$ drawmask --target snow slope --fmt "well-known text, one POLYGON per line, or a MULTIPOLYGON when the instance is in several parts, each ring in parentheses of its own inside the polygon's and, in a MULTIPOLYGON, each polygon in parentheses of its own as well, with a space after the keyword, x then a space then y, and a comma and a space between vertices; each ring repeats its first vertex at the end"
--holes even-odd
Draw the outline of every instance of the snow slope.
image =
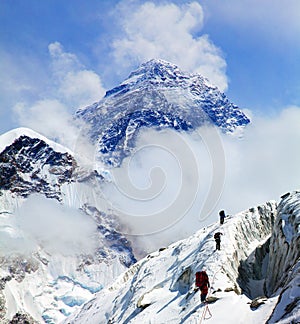
MULTIPOLYGON (((206 322, 217 323, 263 323, 268 319, 276 302, 277 297, 269 299, 255 311, 251 310, 249 304, 251 300, 241 293, 241 289, 238 285, 240 263, 251 255, 258 245, 264 244, 270 237, 276 214, 276 203, 270 202, 228 218, 224 225, 214 224, 199 231, 193 236, 151 254, 134 265, 116 280, 113 285, 106 287, 89 302, 84 305, 79 313, 74 313, 63 323, 185 323, 198 323, 207 308, 200 305, 199 292, 194 292, 194 277, 196 271, 206 267, 211 283, 210 296, 218 298, 216 302, 209 304, 209 310, 212 315, 206 322), (215 244, 213 236, 216 231, 222 231, 221 251, 215 251, 215 244)), ((205 317, 209 317, 208 312, 205 317)))

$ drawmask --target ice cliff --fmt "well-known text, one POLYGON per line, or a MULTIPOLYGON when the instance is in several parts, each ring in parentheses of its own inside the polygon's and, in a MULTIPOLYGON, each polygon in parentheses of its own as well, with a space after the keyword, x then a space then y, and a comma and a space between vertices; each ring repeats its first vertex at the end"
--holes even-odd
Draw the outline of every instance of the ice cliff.
POLYGON ((265 286, 267 294, 273 296, 280 293, 276 307, 268 323, 274 323, 278 321, 282 323, 295 323, 300 320, 300 192, 293 192, 284 195, 278 207, 278 217, 277 217, 270 243, 270 251, 267 275, 265 286))

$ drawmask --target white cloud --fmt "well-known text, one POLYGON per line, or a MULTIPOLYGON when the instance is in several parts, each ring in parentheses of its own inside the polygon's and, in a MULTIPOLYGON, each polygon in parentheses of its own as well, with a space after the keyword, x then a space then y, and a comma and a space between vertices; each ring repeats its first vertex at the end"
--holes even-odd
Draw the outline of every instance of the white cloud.
POLYGON ((141 134, 137 153, 129 159, 131 164, 124 164, 114 174, 116 190, 104 189, 106 196, 116 213, 127 226, 126 231, 141 235, 131 239, 138 240, 137 246, 150 251, 190 235, 200 228, 217 221, 219 210, 225 209, 226 213, 233 214, 272 200, 279 200, 281 195, 288 191, 300 190, 300 155, 299 151, 300 135, 300 107, 289 107, 273 118, 252 116, 252 124, 246 127, 243 139, 223 134, 219 136, 216 132, 209 131, 206 136, 204 132, 200 130, 192 136, 184 133, 180 134, 169 130, 161 133, 150 130, 146 130, 141 134), (196 169, 193 159, 199 164, 196 169), (143 233, 154 233, 149 235, 142 235, 143 233), (161 169, 159 174, 155 168, 161 169), (184 188, 185 180, 188 185, 184 188), (127 218, 125 214, 132 215, 127 218))
MULTIPOLYGON (((103 192, 109 207, 125 226, 123 229, 126 234, 132 234, 131 239, 138 250, 152 251, 162 246, 188 236, 200 227, 199 221, 201 209, 210 210, 214 208, 220 196, 224 177, 213 179, 210 153, 220 162, 225 163, 224 155, 215 148, 219 144, 222 151, 221 139, 215 128, 206 128, 194 133, 179 133, 174 130, 157 131, 152 129, 144 129, 141 133, 137 142, 136 151, 132 156, 124 160, 120 168, 112 170, 112 183, 103 184, 103 192), (213 148, 207 151, 207 145, 212 142, 213 148), (211 189, 212 182, 216 185, 216 181, 220 183, 211 189)), ((202 220, 201 227, 213 221, 212 217, 202 220)))
POLYGON ((288 107, 278 115, 272 118, 260 117, 253 118, 252 124, 246 128, 245 134, 243 139, 239 141, 231 140, 227 137, 224 137, 224 146, 227 159, 227 172, 225 188, 222 199, 222 203, 229 212, 237 212, 241 210, 264 202, 271 199, 279 200, 280 195, 288 191, 295 190, 300 188, 300 154, 298 148, 300 140, 300 132, 299 128, 300 120, 300 107, 288 107))
POLYGON ((76 55, 71 53, 65 52, 62 45, 58 42, 53 42, 55 43, 50 43, 48 46, 49 53, 51 57, 52 61, 53 68, 56 74, 61 74, 63 75, 71 71, 77 70, 83 68, 83 67, 80 63, 76 55))
POLYGON ((1 60, 0 61, 0 94, 1 92, 0 101, 0 130, 5 131, 9 131, 13 126, 13 118, 11 108, 16 102, 24 100, 24 98, 32 99, 33 94, 40 93, 42 88, 46 88, 47 78, 44 73, 43 66, 39 60, 33 57, 30 57, 26 51, 22 52, 19 51, 15 57, 5 46, 1 46, 0 53, 1 60))
POLYGON ((101 81, 99 77, 95 72, 87 70, 83 70, 79 71, 73 72, 68 72, 61 81, 59 92, 64 101, 67 101, 73 107, 84 107, 97 101, 101 99, 105 93, 101 81))
POLYGON ((1 220, 0 233, 0 250, 2 254, 23 253, 31 253, 36 251, 38 247, 42 247, 51 254, 76 255, 83 253, 93 253, 96 246, 95 234, 97 230, 97 226, 90 217, 75 209, 60 205, 57 201, 48 199, 39 195, 31 195, 21 206, 16 213, 8 218, 5 225, 1 220))
POLYGON ((242 29, 246 28, 258 38, 262 37, 268 41, 273 41, 277 47, 280 42, 290 42, 295 45, 300 31, 300 21, 299 17, 300 7, 300 2, 297 0, 291 0, 287 3, 280 0, 266 0, 262 1, 258 0, 246 0, 242 1, 230 0, 226 1, 210 0, 204 4, 205 7, 210 15, 214 16, 214 19, 222 21, 237 28, 242 29))
POLYGON ((13 108, 14 116, 20 126, 28 127, 42 134, 47 137, 60 143, 72 149, 76 144, 79 132, 78 128, 83 126, 80 123, 73 120, 73 114, 78 108, 86 106, 100 100, 104 94, 104 90, 99 76, 94 71, 86 69, 79 61, 76 55, 64 51, 60 43, 56 42, 49 45, 49 52, 51 59, 52 72, 50 78, 52 82, 43 99, 37 100, 29 100, 19 101, 13 108))
POLYGON ((124 34, 113 42, 113 53, 115 60, 118 65, 128 66, 146 61, 153 58, 160 58, 176 64, 181 68, 190 72, 199 72, 213 83, 217 85, 221 91, 227 90, 226 64, 221 52, 206 35, 199 36, 203 23, 203 11, 201 5, 195 2, 179 6, 172 3, 157 5, 152 2, 147 2, 138 7, 129 6, 127 2, 120 5, 118 15, 121 15, 121 21, 124 34))
POLYGON ((105 93, 100 77, 92 70, 87 70, 79 61, 76 55, 71 53, 65 52, 61 44, 57 42, 48 45, 50 55, 52 60, 53 76, 53 81, 57 87, 57 92, 59 95, 59 99, 73 108, 77 108, 88 105, 101 99, 105 93))
POLYGON ((72 148, 77 138, 79 124, 76 124, 68 110, 67 106, 55 99, 46 99, 38 101, 31 105, 24 103, 19 103, 14 106, 13 111, 21 126, 25 126, 34 130, 53 140, 54 140, 70 148, 72 148))
POLYGON ((2 76, 0 80, 0 88, 4 95, 8 92, 13 94, 15 97, 19 93, 29 91, 34 91, 34 81, 29 76, 28 66, 30 65, 30 69, 34 63, 37 65, 37 62, 29 62, 28 58, 20 56, 18 61, 14 61, 12 57, 2 49, 0 51, 1 58, 0 65, 0 71, 2 76), (19 72, 23 69, 22 73, 19 72))

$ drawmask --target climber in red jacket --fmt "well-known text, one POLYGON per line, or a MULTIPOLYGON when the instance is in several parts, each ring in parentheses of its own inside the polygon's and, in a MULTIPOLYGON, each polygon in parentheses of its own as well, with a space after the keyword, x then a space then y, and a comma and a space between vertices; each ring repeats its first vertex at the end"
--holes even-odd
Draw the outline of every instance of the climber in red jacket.
POLYGON ((196 287, 199 287, 201 292, 201 302, 205 302, 208 293, 208 289, 210 286, 209 279, 207 274, 205 270, 203 270, 199 272, 196 272, 196 287))

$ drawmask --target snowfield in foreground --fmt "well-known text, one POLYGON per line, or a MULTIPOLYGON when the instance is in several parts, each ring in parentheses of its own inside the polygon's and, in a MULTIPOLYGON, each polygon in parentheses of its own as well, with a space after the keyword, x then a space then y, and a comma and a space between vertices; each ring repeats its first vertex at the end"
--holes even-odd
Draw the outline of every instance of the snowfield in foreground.
MULTIPOLYGON (((291 237, 299 243, 300 193, 293 193, 292 198, 286 197, 279 206, 279 214, 276 221, 277 207, 275 202, 269 202, 263 205, 227 218, 224 225, 214 224, 201 230, 189 238, 153 253, 141 260, 120 276, 115 283, 96 294, 94 299, 84 305, 80 312, 71 316, 65 323, 198 323, 204 321, 214 323, 266 323, 271 315, 280 295, 283 286, 270 298, 258 298, 256 305, 263 302, 257 309, 255 303, 250 304, 253 298, 261 296, 265 279, 272 281, 277 272, 276 268, 268 269, 266 263, 267 258, 273 258, 269 261, 272 266, 284 256, 280 254, 285 249, 274 251, 277 255, 268 253, 272 248, 270 241, 273 226, 285 218, 285 227, 282 238, 288 229, 295 228, 296 232, 289 231, 288 241, 291 237), (201 305, 199 291, 194 292, 194 282, 195 272, 203 268, 207 269, 211 284, 209 296, 217 299, 206 306, 201 305), (215 244, 213 236, 216 231, 222 231, 221 251, 215 251, 215 244), (283 216, 287 209, 292 210, 290 219, 283 216)), ((291 288, 293 292, 294 300, 286 299, 286 304, 277 309, 277 320, 282 319, 280 323, 295 323, 300 314, 297 305, 299 298, 299 274, 292 279, 298 282, 298 287, 291 288), (288 303, 291 314, 286 312, 288 303)))

